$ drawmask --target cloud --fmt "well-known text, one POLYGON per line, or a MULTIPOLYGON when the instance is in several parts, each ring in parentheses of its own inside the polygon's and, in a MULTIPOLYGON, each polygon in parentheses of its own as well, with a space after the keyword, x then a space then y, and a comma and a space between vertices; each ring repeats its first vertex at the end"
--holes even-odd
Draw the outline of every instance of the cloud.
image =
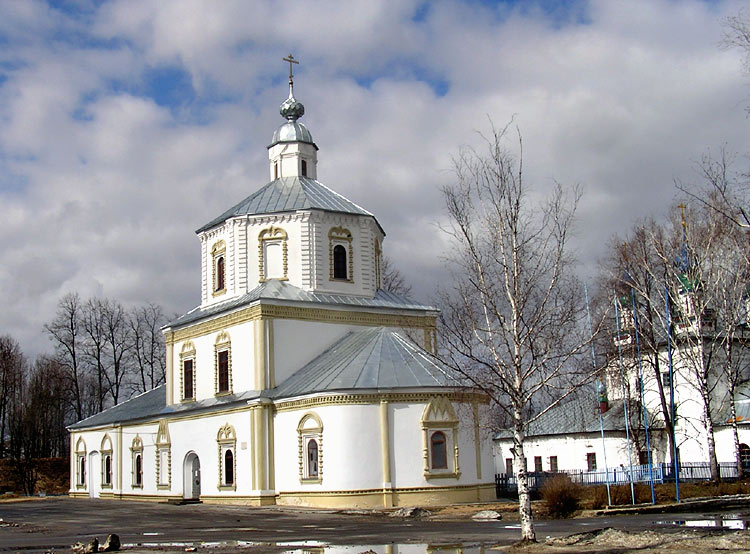
POLYGON ((611 235, 625 231, 637 217, 662 214, 676 193, 673 178, 693 179, 692 164, 706 149, 726 143, 740 154, 750 151, 744 107, 748 91, 739 53, 718 49, 722 18, 737 12, 741 3, 692 1, 487 3, 451 0, 432 2, 354 2, 344 9, 336 2, 163 1, 157 2, 81 2, 61 8, 40 1, 5 3, 0 28, 0 197, 4 225, 0 245, 0 332, 14 335, 31 356, 50 348, 41 330, 64 292, 106 295, 130 304, 155 301, 169 313, 185 312, 199 302, 199 246, 193 231, 267 182, 266 146, 280 121, 278 106, 286 95, 286 67, 280 59, 291 51, 301 61, 294 89, 308 111, 304 119, 320 148, 318 176, 324 183, 374 213, 389 235, 384 247, 424 301, 444 277, 439 256, 448 245, 436 226, 444 217, 439 188, 452 180, 451 159, 463 145, 479 146, 491 119, 500 126, 514 118, 523 135, 526 176, 541 196, 555 181, 583 186, 576 247, 589 275, 611 235))

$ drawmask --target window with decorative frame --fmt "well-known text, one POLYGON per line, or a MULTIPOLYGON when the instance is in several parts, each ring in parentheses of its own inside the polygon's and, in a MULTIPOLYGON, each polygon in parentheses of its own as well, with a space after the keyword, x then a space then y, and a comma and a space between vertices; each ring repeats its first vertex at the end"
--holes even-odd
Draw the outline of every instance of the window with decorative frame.
POLYGON ((220 428, 217 434, 219 478, 219 482, 218 486, 219 490, 236 490, 236 436, 234 427, 227 423, 220 428))
POLYGON ((217 336, 214 347, 215 375, 215 395, 231 394, 232 390, 231 342, 227 331, 222 331, 217 336))
POLYGON ((156 480, 158 489, 171 489, 171 441, 167 421, 165 420, 160 420, 156 438, 156 480))
POLYGON ((84 440, 81 436, 76 443, 76 488, 86 488, 86 456, 87 454, 86 445, 84 440))
POLYGON ((131 451, 131 488, 143 488, 143 442, 139 435, 136 435, 132 442, 130 449, 131 451))
POLYGON ((101 484, 102 488, 112 488, 112 444, 111 439, 108 434, 105 434, 102 440, 100 449, 101 453, 101 484))
POLYGON ((328 235, 329 241, 329 253, 330 281, 340 281, 353 282, 354 267, 353 248, 353 237, 350 231, 341 226, 330 228, 328 235))
POLYGON ((264 282, 270 279, 288 280, 288 236, 285 230, 279 227, 272 226, 261 231, 258 237, 258 258, 259 282, 264 282))
POLYGON ((191 401, 195 400, 196 374, 195 360, 196 356, 196 352, 194 344, 190 341, 186 341, 181 347, 180 358, 180 368, 181 366, 180 377, 181 401, 191 401))
POLYGON ((221 240, 214 244, 211 251, 212 257, 212 268, 213 296, 217 296, 226 293, 226 243, 222 240, 221 240))
POLYGON ((423 436, 423 461, 424 475, 426 479, 441 478, 458 478, 460 474, 459 464, 458 431, 458 420, 454 408, 446 396, 438 396, 432 398, 424 409, 421 421, 423 436))
POLYGON ((322 421, 316 413, 312 412, 308 412, 302 416, 297 428, 298 434, 298 461, 300 482, 304 484, 317 483, 321 483, 323 475, 323 446, 322 442, 323 434, 323 426, 322 421))

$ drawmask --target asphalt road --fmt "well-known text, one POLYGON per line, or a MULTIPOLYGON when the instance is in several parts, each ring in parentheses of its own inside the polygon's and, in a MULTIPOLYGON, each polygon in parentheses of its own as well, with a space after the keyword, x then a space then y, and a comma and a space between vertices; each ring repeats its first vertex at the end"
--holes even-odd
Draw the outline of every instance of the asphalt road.
MULTIPOLYGON (((250 507, 195 504, 182 506, 128 501, 70 499, 66 497, 52 497, 40 500, 0 503, 0 552, 23 552, 68 551, 70 545, 78 541, 86 542, 96 535, 102 542, 109 533, 118 533, 123 544, 176 544, 226 543, 230 541, 274 543, 298 549, 301 544, 318 542, 339 545, 378 545, 394 543, 455 544, 490 544, 509 545, 519 539, 518 523, 505 521, 438 520, 390 517, 381 513, 348 513, 280 507, 250 507)), ((706 517, 699 514, 640 514, 582 519, 536 521, 537 537, 559 536, 606 527, 634 530, 652 529, 656 526, 670 532, 672 521, 706 517)))

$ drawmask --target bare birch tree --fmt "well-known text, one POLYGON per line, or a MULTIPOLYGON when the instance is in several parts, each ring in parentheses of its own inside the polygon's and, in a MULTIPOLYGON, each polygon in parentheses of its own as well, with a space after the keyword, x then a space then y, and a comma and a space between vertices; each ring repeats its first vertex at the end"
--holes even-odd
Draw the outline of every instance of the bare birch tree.
MULTIPOLYGON (((517 158, 506 147, 507 126, 485 137, 485 151, 463 150, 455 161, 456 182, 442 191, 451 223, 445 230, 452 239, 453 247, 448 259, 452 274, 451 288, 441 292, 441 360, 458 376, 485 392, 512 422, 514 467, 518 490, 522 541, 536 541, 525 463, 524 442, 527 424, 558 403, 591 375, 587 372, 575 373, 570 369, 590 368, 590 361, 576 364, 590 338, 584 329, 585 309, 582 286, 572 273, 572 261, 567 248, 574 214, 580 195, 578 190, 566 191, 558 184, 549 198, 534 205, 522 177, 522 151, 517 158), (542 406, 534 406, 549 389, 555 389, 554 402, 542 406)), ((518 132, 518 147, 523 146, 518 132)))

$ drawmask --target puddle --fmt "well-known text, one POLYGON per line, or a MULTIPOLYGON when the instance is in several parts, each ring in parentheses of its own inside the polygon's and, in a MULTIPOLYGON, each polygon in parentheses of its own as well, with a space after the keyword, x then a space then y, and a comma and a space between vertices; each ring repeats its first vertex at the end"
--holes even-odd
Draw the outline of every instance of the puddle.
POLYGON ((655 521, 652 523, 656 526, 667 527, 684 527, 707 528, 713 528, 737 530, 746 530, 750 529, 750 520, 747 515, 733 514, 735 515, 720 515, 708 518, 675 520, 655 521))

